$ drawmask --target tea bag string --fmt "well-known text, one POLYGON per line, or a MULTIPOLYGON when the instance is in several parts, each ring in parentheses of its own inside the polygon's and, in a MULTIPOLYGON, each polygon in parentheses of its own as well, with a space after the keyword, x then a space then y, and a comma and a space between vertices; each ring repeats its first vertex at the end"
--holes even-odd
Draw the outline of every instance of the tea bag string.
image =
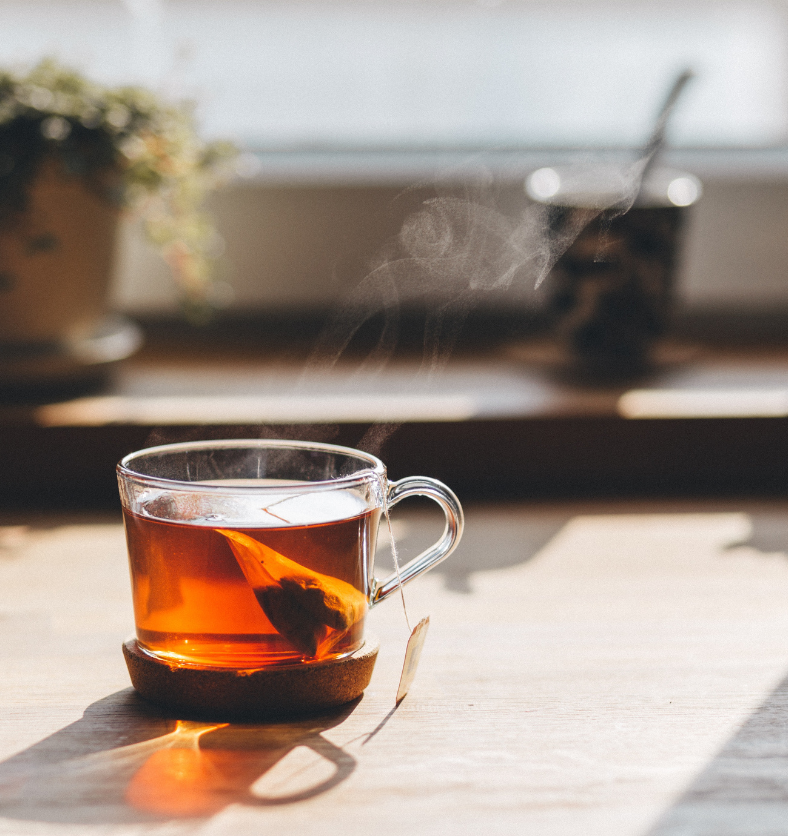
POLYGON ((385 477, 381 477, 381 486, 383 501, 383 508, 389 533, 390 545, 392 555, 400 593, 406 623, 409 633, 413 633, 411 627, 406 606, 402 581, 400 571, 397 547, 393 534, 389 510, 388 499, 388 492, 385 477))

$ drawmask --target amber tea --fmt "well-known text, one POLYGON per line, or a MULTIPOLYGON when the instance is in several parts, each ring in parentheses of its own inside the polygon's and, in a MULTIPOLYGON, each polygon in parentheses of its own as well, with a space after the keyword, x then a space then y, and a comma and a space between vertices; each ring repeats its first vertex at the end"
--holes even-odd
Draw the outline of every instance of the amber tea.
POLYGON ((463 527, 462 509, 453 493, 438 481, 419 476, 389 482, 382 461, 358 450, 313 442, 247 439, 191 442, 150 448, 127 455, 118 466, 118 482, 124 515, 131 574, 137 649, 167 662, 200 667, 247 669, 318 663, 352 654, 363 646, 367 610, 446 557, 458 543, 463 527), (382 511, 413 495, 427 496, 441 505, 447 525, 437 543, 382 580, 373 578, 374 546, 382 511))
POLYGON ((203 665, 241 667, 326 659, 349 653, 361 646, 368 600, 373 543, 379 522, 380 508, 316 524, 286 524, 282 508, 275 525, 216 529, 207 519, 165 521, 124 510, 138 642, 156 655, 203 665))

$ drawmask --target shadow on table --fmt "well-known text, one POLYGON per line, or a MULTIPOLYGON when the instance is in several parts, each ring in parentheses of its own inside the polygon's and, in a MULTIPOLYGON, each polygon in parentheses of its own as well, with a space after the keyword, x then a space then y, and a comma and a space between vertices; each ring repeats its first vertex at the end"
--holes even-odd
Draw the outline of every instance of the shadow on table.
POLYGON ((529 561, 544 548, 571 518, 573 514, 559 513, 550 516, 518 517, 516 526, 502 514, 475 515, 472 525, 466 526, 462 541, 456 552, 434 570, 444 576, 446 588, 457 592, 470 593, 472 576, 476 572, 503 569, 529 561))
MULTIPOLYGON (((747 720, 699 775, 677 801, 657 822, 646 836, 768 836, 788 835, 788 675, 747 720)), ((751 513, 752 532, 745 540, 730 544, 731 549, 746 546, 767 556, 781 553, 788 556, 788 520, 781 510, 751 513)))
POLYGON ((766 554, 772 554, 781 553, 788 556, 788 518, 781 508, 780 510, 755 512, 749 514, 752 527, 751 534, 746 540, 732 544, 729 548, 735 548, 741 546, 747 546, 759 552, 766 554))
MULTIPOLYGON (((456 551, 433 571, 444 576, 446 587, 456 592, 471 593, 473 573, 502 569, 527 562, 537 555, 581 509, 568 510, 539 508, 526 511, 516 505, 512 510, 475 508, 469 509, 462 541, 456 551)), ((731 549, 745 545, 765 554, 783 553, 788 558, 788 519, 782 507, 771 511, 757 511, 749 514, 753 529, 746 541, 729 544, 731 549)), ((415 548, 424 549, 435 539, 434 518, 412 514, 408 519, 408 540, 414 541, 402 562, 415 552, 415 548)))
POLYGON ((322 732, 341 723, 354 709, 358 700, 327 716, 264 725, 222 724, 171 719, 142 701, 130 687, 90 705, 81 719, 0 764, 0 816, 22 820, 80 824, 132 823, 207 817, 232 804, 259 806, 292 804, 323 793, 346 779, 355 770, 356 760, 322 736, 322 732), (290 753, 298 759, 293 768, 285 769, 283 761, 290 753))
POLYGON ((788 833, 788 675, 726 744, 677 801, 658 821, 646 836, 775 836, 788 833))
MULTIPOLYGON (((466 515, 466 525, 460 545, 452 555, 432 571, 443 576, 446 588, 455 592, 468 593, 472 592, 472 575, 479 572, 503 569, 527 562, 542 550, 575 514, 566 511, 539 509, 526 514, 519 506, 512 509, 469 509, 466 515)), ((440 529, 437 523, 437 515, 411 512, 406 518, 405 535, 396 537, 401 565, 437 540, 440 529)), ((383 576, 384 568, 391 568, 387 545, 380 544, 375 558, 379 576, 383 576)))

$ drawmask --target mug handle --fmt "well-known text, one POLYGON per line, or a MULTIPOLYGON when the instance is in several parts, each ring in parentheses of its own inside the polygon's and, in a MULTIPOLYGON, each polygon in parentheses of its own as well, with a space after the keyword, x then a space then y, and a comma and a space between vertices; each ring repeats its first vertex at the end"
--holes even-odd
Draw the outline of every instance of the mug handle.
POLYGON ((416 495, 429 497, 438 503, 444 511, 446 522, 441 539, 431 547, 414 558, 400 569, 399 576, 395 572, 382 581, 373 580, 373 592, 371 598, 371 606, 379 603, 399 588, 400 584, 404 585, 416 577, 444 560, 458 545, 464 526, 464 515, 459 501, 454 493, 445 485, 437 480, 426 477, 414 476, 389 483, 386 500, 389 510, 406 497, 416 495))

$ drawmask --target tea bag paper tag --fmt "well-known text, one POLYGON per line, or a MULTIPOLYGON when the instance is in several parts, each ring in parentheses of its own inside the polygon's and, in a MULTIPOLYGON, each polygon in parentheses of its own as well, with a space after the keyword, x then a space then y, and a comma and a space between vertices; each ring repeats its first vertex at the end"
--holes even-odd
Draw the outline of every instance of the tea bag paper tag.
POLYGON ((402 672, 396 698, 396 702, 398 705, 407 694, 414 679, 429 625, 429 615, 419 622, 413 630, 408 641, 402 672))

